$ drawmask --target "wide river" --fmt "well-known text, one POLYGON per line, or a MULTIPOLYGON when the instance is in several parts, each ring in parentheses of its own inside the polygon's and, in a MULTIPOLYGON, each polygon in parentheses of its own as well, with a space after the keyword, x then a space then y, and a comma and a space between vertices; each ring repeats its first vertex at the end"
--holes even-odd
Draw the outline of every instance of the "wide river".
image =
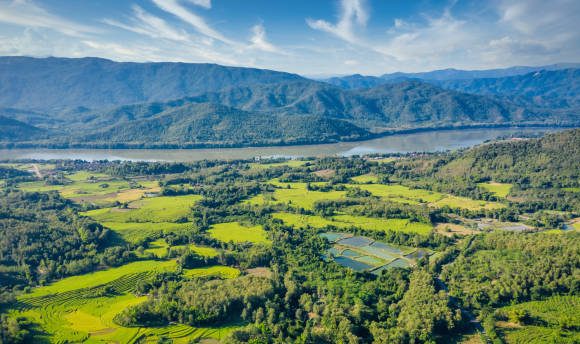
POLYGON ((60 159, 105 160, 162 161, 184 162, 208 159, 245 159, 257 157, 307 157, 363 155, 367 154, 382 153, 432 152, 450 150, 473 146, 495 138, 511 135, 542 133, 563 129, 545 128, 496 128, 494 129, 461 129, 432 131, 409 134, 398 134, 365 141, 312 145, 260 147, 236 148, 194 149, 50 149, 7 149, 0 150, 0 160, 35 159, 41 160, 60 159))

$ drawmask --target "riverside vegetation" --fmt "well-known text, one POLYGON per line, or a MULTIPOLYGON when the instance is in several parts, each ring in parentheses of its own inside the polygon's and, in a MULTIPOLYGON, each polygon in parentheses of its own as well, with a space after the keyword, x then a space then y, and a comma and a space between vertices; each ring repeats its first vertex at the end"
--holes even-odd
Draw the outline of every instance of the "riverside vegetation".
POLYGON ((578 281, 580 262, 580 130, 570 130, 535 139, 500 141, 460 151, 444 153, 293 160, 242 160, 183 163, 97 161, 5 162, 0 165, 0 342, 5 343, 112 343, 191 343, 195 342, 254 343, 572 343, 580 342, 580 293, 578 281))

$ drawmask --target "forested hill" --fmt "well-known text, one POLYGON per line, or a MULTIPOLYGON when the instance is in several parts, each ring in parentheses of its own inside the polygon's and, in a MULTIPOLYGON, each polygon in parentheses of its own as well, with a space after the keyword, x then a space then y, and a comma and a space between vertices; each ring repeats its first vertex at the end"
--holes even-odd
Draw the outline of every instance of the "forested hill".
POLYGON ((479 146, 468 151, 448 166, 446 170, 454 174, 463 172, 470 176, 482 177, 501 182, 525 184, 532 187, 549 188, 553 186, 564 187, 580 187, 580 128, 546 135, 540 139, 508 141, 479 146))
POLYGON ((121 63, 99 58, 42 58, 20 57, 0 57, 0 107, 9 107, 21 109, 47 111, 76 107, 97 108, 151 101, 164 101, 221 89, 235 85, 250 85, 258 83, 276 83, 284 81, 304 79, 298 75, 261 69, 229 67, 212 64, 178 63, 121 63))
POLYGON ((532 82, 505 82, 494 92, 458 83, 437 85, 418 80, 394 80, 371 88, 347 89, 304 78, 294 74, 249 68, 229 67, 209 64, 167 63, 122 63, 96 58, 69 59, 57 58, 0 57, 0 116, 7 118, 0 123, 0 144, 9 145, 64 147, 79 146, 98 147, 225 146, 319 143, 369 138, 377 134, 400 130, 466 126, 529 125, 580 125, 580 113, 574 110, 578 105, 578 70, 550 72, 559 75, 532 82), (462 88, 477 95, 446 88, 462 88))
POLYGON ((521 123, 545 123, 549 121, 564 121, 573 119, 552 118, 522 108, 483 97, 445 90, 432 85, 416 81, 408 81, 398 84, 380 86, 369 90, 346 90, 313 81, 299 81, 270 85, 258 85, 232 88, 225 90, 163 103, 149 103, 124 106, 106 111, 95 111, 79 117, 74 136, 60 138, 61 142, 82 143, 96 145, 100 142, 146 146, 153 146, 150 143, 184 145, 239 145, 331 142, 372 137, 372 133, 391 128, 421 128, 462 125, 521 123))

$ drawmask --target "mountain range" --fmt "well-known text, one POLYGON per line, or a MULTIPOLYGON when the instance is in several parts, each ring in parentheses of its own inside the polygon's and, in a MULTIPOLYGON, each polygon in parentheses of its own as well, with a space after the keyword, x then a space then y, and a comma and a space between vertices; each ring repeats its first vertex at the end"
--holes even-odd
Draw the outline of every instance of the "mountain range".
POLYGON ((576 125, 580 123, 579 108, 579 70, 570 65, 555 65, 537 70, 532 67, 519 67, 507 70, 473 71, 438 71, 413 75, 393 74, 380 77, 353 76, 323 81, 311 80, 295 74, 266 70, 205 64, 171 63, 122 63, 96 58, 69 59, 58 58, 0 57, 0 142, 12 145, 95 147, 153 147, 240 146, 332 142, 363 139, 393 131, 463 126, 502 125, 576 125), (481 75, 498 77, 477 78, 481 75))

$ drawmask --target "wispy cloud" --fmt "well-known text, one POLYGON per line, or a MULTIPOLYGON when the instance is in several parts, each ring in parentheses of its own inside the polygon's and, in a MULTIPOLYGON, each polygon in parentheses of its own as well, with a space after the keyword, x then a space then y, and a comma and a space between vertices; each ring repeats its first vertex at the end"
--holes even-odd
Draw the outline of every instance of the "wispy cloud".
POLYGON ((209 9, 211 8, 211 0, 187 0, 190 2, 196 5, 204 8, 209 9))
MULTIPOLYGON (((238 45, 235 42, 227 38, 207 24, 204 18, 192 12, 188 9, 180 4, 177 0, 152 0, 158 7, 164 11, 172 14, 193 27, 198 32, 208 37, 230 45, 238 45)), ((195 0, 199 3, 204 1, 195 0)))
POLYGON ((265 28, 262 24, 257 24, 251 28, 253 34, 250 40, 252 43, 248 48, 256 49, 268 52, 277 53, 282 53, 282 51, 267 40, 265 28))
POLYGON ((89 33, 98 33, 100 30, 96 28, 78 23, 50 13, 43 8, 28 0, 14 0, 12 1, 4 1, 0 2, 0 22, 21 26, 41 28, 53 30, 70 36, 81 37, 89 33))
POLYGON ((158 38, 167 39, 180 42, 190 42, 190 37, 185 31, 176 29, 168 25, 164 20, 145 11, 140 7, 134 4, 133 9, 134 17, 131 18, 129 24, 122 23, 118 21, 110 19, 104 19, 103 22, 110 25, 140 34, 148 36, 152 38, 158 38))
POLYGON ((368 20, 369 16, 365 5, 364 0, 341 0, 340 5, 340 15, 336 25, 321 19, 317 20, 307 19, 307 23, 311 28, 329 33, 337 37, 350 43, 358 43, 359 39, 355 32, 357 27, 364 27, 368 20))

